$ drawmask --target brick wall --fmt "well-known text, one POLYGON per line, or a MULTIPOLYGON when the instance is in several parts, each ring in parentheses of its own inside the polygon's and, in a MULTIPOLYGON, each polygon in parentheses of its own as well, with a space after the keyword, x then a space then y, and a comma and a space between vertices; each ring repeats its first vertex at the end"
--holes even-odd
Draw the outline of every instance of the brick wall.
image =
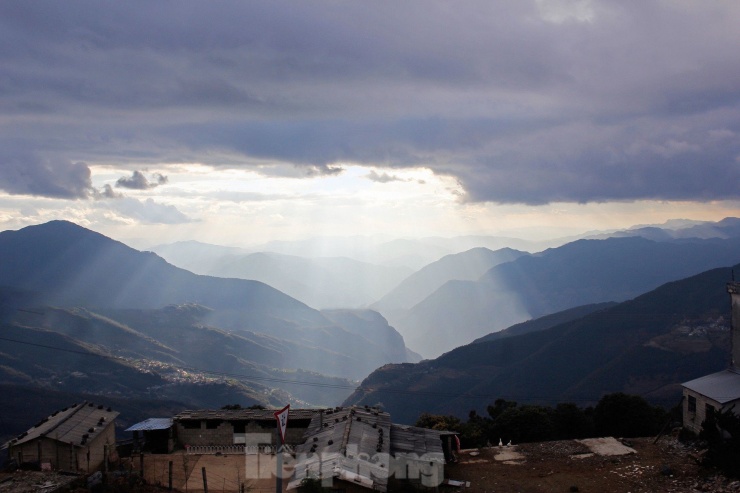
MULTIPOLYGON (((232 445, 234 442, 234 426, 228 421, 221 422, 215 429, 207 429, 205 420, 200 420, 200 428, 185 428, 180 420, 175 422, 176 441, 181 448, 186 445, 197 446, 232 445)), ((244 428, 244 432, 248 434, 270 434, 271 438, 271 445, 275 445, 279 442, 277 429, 275 423, 265 422, 249 421, 244 428)), ((290 445, 295 445, 303 443, 304 428, 293 428, 289 427, 286 431, 286 443, 290 445)))

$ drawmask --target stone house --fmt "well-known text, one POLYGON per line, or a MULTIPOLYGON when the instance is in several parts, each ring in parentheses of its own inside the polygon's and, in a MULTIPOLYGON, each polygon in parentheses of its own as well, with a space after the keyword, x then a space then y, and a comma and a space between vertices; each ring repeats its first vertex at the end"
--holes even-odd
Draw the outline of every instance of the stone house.
POLYGON ((8 451, 10 459, 15 460, 20 464, 29 463, 36 463, 43 469, 49 468, 55 470, 89 473, 98 469, 102 466, 107 453, 111 452, 115 447, 115 418, 120 414, 107 407, 87 402, 83 402, 58 411, 45 418, 25 432, 8 442, 8 451))

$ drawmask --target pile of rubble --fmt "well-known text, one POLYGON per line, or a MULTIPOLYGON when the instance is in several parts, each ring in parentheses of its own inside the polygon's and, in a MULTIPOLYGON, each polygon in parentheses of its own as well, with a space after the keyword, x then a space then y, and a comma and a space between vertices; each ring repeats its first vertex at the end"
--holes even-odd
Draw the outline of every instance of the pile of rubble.
POLYGON ((15 471, 17 472, 4 474, 0 475, 0 493, 54 493, 64 491, 68 491, 74 482, 80 479, 78 475, 70 475, 53 472, 25 471, 15 471))

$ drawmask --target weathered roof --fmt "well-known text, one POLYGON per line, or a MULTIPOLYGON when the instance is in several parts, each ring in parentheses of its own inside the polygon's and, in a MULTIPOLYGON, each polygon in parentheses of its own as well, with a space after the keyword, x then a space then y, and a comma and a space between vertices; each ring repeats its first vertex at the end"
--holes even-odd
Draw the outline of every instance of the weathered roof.
POLYGON ((390 432, 390 448, 391 454, 395 457, 403 456, 408 458, 415 457, 428 462, 440 462, 444 463, 444 453, 442 447, 441 436, 451 434, 450 432, 444 432, 423 428, 396 424, 392 424, 390 432))
POLYGON ((323 474, 382 492, 386 492, 390 465, 390 415, 373 408, 352 407, 326 410, 323 415, 316 415, 312 420, 305 434, 306 441, 295 448, 296 460, 293 477, 288 486, 289 489, 296 488, 305 477, 319 478, 323 474))
POLYGON ((80 446, 90 442, 105 429, 112 424, 119 413, 100 405, 96 405, 86 402, 76 404, 57 412, 42 420, 26 432, 9 442, 9 445, 14 446, 44 437, 75 446, 80 446))
MULTIPOLYGON (((275 420, 274 413, 280 409, 249 409, 227 410, 223 409, 221 410, 186 410, 173 417, 174 421, 185 420, 206 420, 210 419, 233 420, 275 420)), ((319 413, 320 409, 291 409, 289 410, 288 421, 289 425, 291 419, 305 419, 310 420, 319 413)))
POLYGON ((173 423, 173 418, 150 418, 133 425, 124 431, 144 431, 165 430, 171 428, 173 423))
POLYGON ((709 398, 721 404, 724 404, 735 400, 740 399, 740 374, 730 369, 707 375, 682 384, 686 388, 709 398))

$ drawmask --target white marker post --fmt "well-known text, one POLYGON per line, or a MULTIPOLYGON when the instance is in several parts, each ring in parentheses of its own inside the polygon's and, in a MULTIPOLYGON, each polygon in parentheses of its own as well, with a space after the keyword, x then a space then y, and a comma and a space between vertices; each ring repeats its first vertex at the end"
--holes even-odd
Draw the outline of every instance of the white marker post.
POLYGON ((277 427, 280 438, 280 442, 277 453, 276 489, 276 493, 282 493, 282 486, 283 462, 282 458, 283 450, 283 446, 285 442, 285 435, 287 427, 288 415, 290 406, 289 404, 279 411, 274 412, 274 415, 277 421, 277 427))

